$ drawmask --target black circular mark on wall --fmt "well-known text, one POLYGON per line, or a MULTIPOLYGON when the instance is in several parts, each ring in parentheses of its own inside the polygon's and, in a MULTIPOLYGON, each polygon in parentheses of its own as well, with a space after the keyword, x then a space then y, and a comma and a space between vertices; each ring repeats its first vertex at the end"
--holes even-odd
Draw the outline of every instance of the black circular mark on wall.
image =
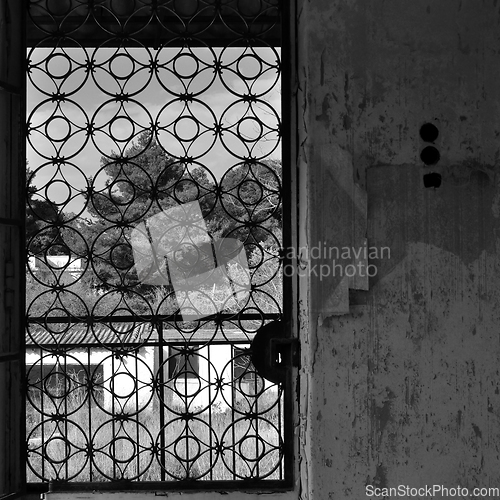
POLYGON ((436 173, 428 173, 430 174, 425 174, 423 177, 424 187, 426 188, 430 188, 432 187, 437 188, 441 186, 442 178, 440 174, 436 173))
POLYGON ((423 141, 428 142, 434 142, 437 138, 439 135, 439 131, 437 127, 433 124, 431 123, 425 123, 420 129, 420 136, 423 141))
POLYGON ((440 154, 438 149, 433 146, 426 146, 421 152, 420 157, 424 164, 429 165, 433 165, 437 164, 440 159, 440 154))

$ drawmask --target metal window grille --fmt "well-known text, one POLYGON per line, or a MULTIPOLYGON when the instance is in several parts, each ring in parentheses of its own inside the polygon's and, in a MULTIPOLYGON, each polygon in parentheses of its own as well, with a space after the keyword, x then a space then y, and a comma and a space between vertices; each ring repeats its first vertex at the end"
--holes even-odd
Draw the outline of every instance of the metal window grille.
POLYGON ((281 159, 280 80, 282 68, 279 49, 282 9, 280 0, 30 0, 27 32, 30 49, 28 57, 27 318, 27 477, 34 491, 50 482, 53 488, 191 488, 286 487, 291 482, 290 384, 274 384, 259 377, 250 361, 251 342, 258 328, 282 317, 283 196, 281 159), (179 208, 193 210, 175 224, 179 208), (221 269, 223 281, 206 278, 221 269))

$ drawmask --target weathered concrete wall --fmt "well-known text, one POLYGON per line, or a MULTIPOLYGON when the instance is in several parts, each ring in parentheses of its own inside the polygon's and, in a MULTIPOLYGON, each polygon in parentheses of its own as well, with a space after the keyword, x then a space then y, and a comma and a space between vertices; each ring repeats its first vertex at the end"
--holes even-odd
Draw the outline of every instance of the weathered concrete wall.
MULTIPOLYGON (((356 227, 363 214, 353 196, 354 189, 364 188, 367 196, 367 235, 369 247, 390 247, 390 255, 369 260, 378 268, 366 291, 347 291, 338 275, 312 276, 303 332, 302 402, 303 496, 312 499, 365 498, 365 486, 432 485, 475 487, 500 486, 500 179, 498 163, 500 148, 500 5, 497 1, 361 0, 298 1, 299 79, 299 165, 306 184, 301 203, 307 198, 307 230, 304 237, 310 248, 319 245, 338 248, 356 245, 356 227), (433 167, 425 166, 418 156, 425 145, 419 136, 419 128, 428 121, 440 129, 436 144, 442 159, 433 167), (423 176, 431 171, 442 175, 440 188, 424 188, 423 176)), ((312 262, 327 264, 329 258, 312 262)))

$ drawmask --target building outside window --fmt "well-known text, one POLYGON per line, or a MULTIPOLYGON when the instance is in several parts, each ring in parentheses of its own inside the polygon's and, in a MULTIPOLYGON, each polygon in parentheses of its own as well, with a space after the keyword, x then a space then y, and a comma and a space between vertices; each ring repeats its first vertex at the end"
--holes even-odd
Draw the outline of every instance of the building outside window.
POLYGON ((169 374, 169 378, 175 378, 180 375, 187 378, 196 378, 199 374, 200 366, 200 357, 196 352, 197 345, 190 345, 189 348, 184 349, 176 347, 170 347, 169 374))

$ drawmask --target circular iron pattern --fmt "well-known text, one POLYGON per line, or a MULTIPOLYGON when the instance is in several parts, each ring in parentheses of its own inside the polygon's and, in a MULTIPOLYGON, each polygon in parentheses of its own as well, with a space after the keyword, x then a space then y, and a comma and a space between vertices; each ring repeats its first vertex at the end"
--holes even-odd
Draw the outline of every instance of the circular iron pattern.
POLYGON ((280 92, 281 56, 272 39, 279 27, 280 0, 225 1, 129 0, 61 2, 30 0, 29 29, 39 37, 27 56, 29 94, 27 133, 29 155, 27 198, 27 473, 29 482, 175 481, 280 480, 284 478, 284 388, 260 378, 251 362, 249 346, 258 328, 282 316, 281 239, 282 212, 280 92), (232 291, 216 287, 187 292, 174 289, 175 271, 170 264, 177 259, 177 272, 189 273, 190 265, 215 266, 221 257, 232 291), (151 218, 196 202, 204 219, 197 230, 184 228, 182 220, 165 235, 155 228, 151 218), (154 249, 169 247, 177 239, 189 242, 159 257, 149 283, 141 277, 136 259, 150 255, 132 244, 139 227, 154 249), (230 260, 231 254, 215 255, 217 241, 234 238, 243 250, 249 269, 230 260), (182 300, 202 302, 207 314, 190 320, 181 307, 182 300))

